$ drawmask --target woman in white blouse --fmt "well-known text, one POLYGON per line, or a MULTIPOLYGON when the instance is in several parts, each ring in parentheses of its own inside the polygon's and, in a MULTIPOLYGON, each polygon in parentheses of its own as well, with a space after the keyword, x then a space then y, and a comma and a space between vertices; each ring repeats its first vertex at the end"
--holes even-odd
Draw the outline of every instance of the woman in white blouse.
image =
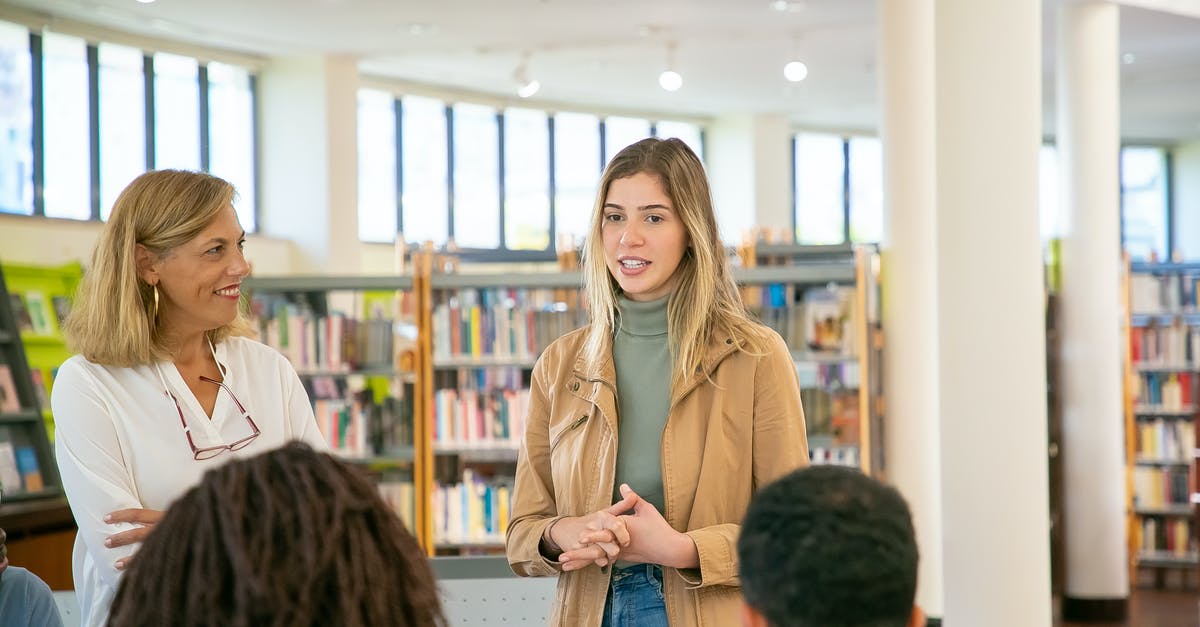
POLYGON ((309 401, 293 368, 277 351, 248 338, 250 327, 239 309, 240 284, 251 270, 242 252, 245 236, 233 207, 234 188, 227 182, 203 173, 165 170, 140 175, 120 195, 100 236, 65 329, 70 348, 78 354, 62 365, 53 386, 52 407, 56 423, 56 453, 63 484, 79 530, 73 553, 73 577, 85 626, 104 625, 122 571, 169 504, 198 482, 204 471, 236 457, 253 455, 296 439, 324 449, 309 401))

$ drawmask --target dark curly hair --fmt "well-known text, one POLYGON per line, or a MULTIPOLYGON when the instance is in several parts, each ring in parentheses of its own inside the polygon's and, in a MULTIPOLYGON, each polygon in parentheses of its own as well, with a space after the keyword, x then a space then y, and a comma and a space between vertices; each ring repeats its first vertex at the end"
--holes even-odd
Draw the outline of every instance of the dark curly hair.
POLYGON ((116 594, 108 624, 113 627, 174 625, 182 627, 317 626, 415 626, 446 625, 434 579, 421 547, 379 496, 373 484, 355 468, 298 442, 208 471, 201 482, 172 505, 136 555, 116 594))
POLYGON ((761 613, 773 627, 904 627, 912 616, 917 578, 918 553, 909 508, 898 491, 853 469, 833 466, 817 466, 792 472, 762 489, 750 503, 737 544, 742 592, 747 603, 761 613))

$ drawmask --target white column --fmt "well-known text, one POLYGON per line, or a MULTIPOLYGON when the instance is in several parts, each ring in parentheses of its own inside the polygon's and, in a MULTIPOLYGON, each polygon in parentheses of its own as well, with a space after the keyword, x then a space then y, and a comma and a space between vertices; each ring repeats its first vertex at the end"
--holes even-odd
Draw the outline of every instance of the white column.
POLYGON ((880 2, 880 37, 879 54, 884 191, 882 262, 885 402, 887 427, 885 431, 886 478, 904 494, 912 512, 920 556, 916 601, 930 617, 943 615, 943 576, 940 425, 938 410, 938 327, 936 247, 929 245, 936 232, 934 31, 933 0, 887 0, 880 2))
POLYGON ((1124 436, 1121 393, 1119 209, 1119 73, 1118 6, 1110 2, 1067 2, 1060 8, 1057 50, 1057 146, 1063 205, 1067 216, 1062 242, 1061 355, 1063 457, 1065 544, 1064 618, 1074 611, 1090 613, 1108 606, 1122 608, 1129 591, 1125 513, 1124 436))
POLYGON ((360 267, 357 227, 357 174, 356 121, 358 74, 355 60, 347 57, 312 57, 274 58, 262 72, 261 86, 262 220, 264 233, 293 241, 297 255, 291 266, 296 273, 356 273, 360 267))
POLYGON ((791 229, 793 208, 792 201, 791 180, 792 157, 790 153, 791 130, 786 116, 761 114, 753 117, 754 173, 755 177, 756 215, 755 225, 777 232, 781 229, 791 229))
POLYGON ((763 115, 730 116, 718 119, 707 131, 708 157, 707 168, 711 183, 720 231, 726 244, 736 245, 741 242, 742 234, 753 227, 769 228, 773 231, 792 228, 790 127, 785 115, 763 115))
POLYGON ((938 360, 941 439, 945 622, 976 627, 1050 627, 1051 617, 1043 270, 1038 222, 1038 154, 1041 137, 1041 4, 1040 0, 936 0, 934 14, 937 233, 934 239, 938 280, 938 360))

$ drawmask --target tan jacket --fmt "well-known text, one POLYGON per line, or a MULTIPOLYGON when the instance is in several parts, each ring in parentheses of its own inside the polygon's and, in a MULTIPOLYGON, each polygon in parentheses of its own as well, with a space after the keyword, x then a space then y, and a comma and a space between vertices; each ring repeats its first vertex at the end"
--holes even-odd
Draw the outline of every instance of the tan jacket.
MULTIPOLYGON (((741 521, 754 491, 777 477, 808 462, 806 431, 795 366, 785 342, 769 330, 769 351, 759 357, 734 349, 731 338, 713 337, 699 370, 673 395, 660 446, 666 521, 693 539, 699 552, 700 569, 678 570, 664 567, 664 598, 669 622, 673 627, 696 626, 722 627, 739 624, 740 594, 736 546, 741 521)), ((520 450, 506 550, 512 571, 522 576, 559 576, 557 604, 550 624, 574 627, 599 627, 610 576, 609 569, 592 566, 568 574, 538 551, 544 529, 559 516, 583 516, 611 505, 618 440, 616 379, 611 358, 592 368, 581 357, 587 329, 580 329, 558 339, 545 352, 534 367, 525 436, 520 450)))

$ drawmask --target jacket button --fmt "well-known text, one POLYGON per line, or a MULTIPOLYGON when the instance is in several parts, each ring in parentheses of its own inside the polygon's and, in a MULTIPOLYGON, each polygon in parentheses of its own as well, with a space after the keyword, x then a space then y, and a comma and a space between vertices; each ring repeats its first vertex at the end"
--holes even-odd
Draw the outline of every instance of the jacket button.
POLYGON ((573 382, 571 387, 572 391, 578 391, 580 385, 578 381, 574 381, 576 382, 573 382))
POLYGON ((733 339, 731 338, 727 338, 725 341, 726 344, 729 345, 733 344, 733 339))

